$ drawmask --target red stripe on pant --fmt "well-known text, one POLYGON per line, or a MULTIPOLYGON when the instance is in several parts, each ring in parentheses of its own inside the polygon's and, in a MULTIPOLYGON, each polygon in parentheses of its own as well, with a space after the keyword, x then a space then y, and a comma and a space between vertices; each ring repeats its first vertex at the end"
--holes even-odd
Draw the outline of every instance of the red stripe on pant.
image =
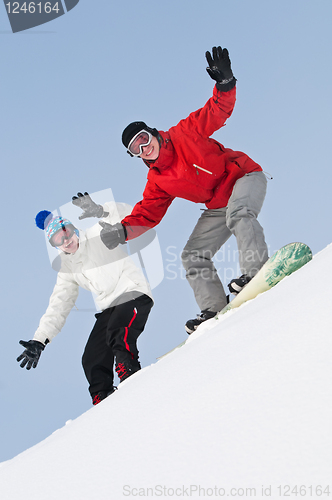
POLYGON ((128 350, 132 357, 132 359, 134 359, 134 355, 135 354, 131 353, 129 345, 127 341, 128 337, 129 329, 131 326, 137 315, 137 310, 135 307, 133 311, 134 312, 133 316, 130 321, 128 327, 125 327, 125 330, 124 341, 126 349, 128 350))

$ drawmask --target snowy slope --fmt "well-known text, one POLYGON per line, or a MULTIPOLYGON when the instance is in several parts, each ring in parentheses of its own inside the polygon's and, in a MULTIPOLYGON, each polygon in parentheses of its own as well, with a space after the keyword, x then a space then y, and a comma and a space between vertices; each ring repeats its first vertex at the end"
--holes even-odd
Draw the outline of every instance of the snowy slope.
POLYGON ((56 432, 44 441, 0 466, 0 500, 94 500, 115 500, 125 497, 167 497, 218 498, 225 495, 235 498, 269 496, 274 499, 296 494, 288 491, 288 486, 302 486, 302 496, 310 498, 327 498, 332 495, 332 442, 331 433, 332 411, 332 350, 331 319, 332 285, 325 278, 330 268, 332 249, 331 244, 303 268, 269 291, 218 320, 213 319, 207 322, 192 336, 187 344, 155 364, 144 369, 123 383, 115 394, 56 432), (322 282, 329 287, 322 295, 322 282))

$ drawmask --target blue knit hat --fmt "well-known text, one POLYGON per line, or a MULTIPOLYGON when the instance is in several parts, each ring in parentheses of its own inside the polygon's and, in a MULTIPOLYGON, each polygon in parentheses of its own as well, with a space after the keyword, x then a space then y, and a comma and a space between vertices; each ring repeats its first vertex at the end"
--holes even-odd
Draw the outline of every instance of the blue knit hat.
POLYGON ((35 218, 36 226, 41 229, 46 231, 46 235, 49 241, 54 234, 68 225, 74 225, 69 220, 60 216, 56 216, 54 217, 52 213, 48 211, 44 210, 39 212, 35 218))

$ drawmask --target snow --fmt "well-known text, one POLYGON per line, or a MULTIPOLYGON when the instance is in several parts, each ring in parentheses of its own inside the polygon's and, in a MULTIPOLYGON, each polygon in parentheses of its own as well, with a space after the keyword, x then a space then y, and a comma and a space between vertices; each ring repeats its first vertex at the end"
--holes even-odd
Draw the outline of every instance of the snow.
POLYGON ((174 497, 219 498, 223 496, 261 498, 268 496, 274 499, 285 496, 317 498, 332 496, 332 440, 331 435, 332 407, 331 360, 332 350, 331 317, 332 288, 327 275, 332 257, 331 244, 308 264, 272 289, 217 320, 213 319, 203 324, 184 346, 126 380, 114 394, 73 421, 69 421, 45 440, 9 461, 0 464, 0 500, 95 500, 104 500, 139 497, 174 497))

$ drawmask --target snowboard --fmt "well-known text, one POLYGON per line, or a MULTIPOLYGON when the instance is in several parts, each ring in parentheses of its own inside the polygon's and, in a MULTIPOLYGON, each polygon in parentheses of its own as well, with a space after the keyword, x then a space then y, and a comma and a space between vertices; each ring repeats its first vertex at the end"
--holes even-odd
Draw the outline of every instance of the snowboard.
MULTIPOLYGON (((311 250, 305 243, 295 242, 286 245, 272 255, 259 271, 235 298, 226 305, 221 311, 217 313, 214 319, 218 319, 222 315, 240 306, 249 300, 254 299, 258 295, 270 289, 280 282, 285 277, 290 275, 302 267, 312 259, 312 254, 311 250)), ((159 360, 185 344, 188 339, 163 355, 157 358, 159 360)))

